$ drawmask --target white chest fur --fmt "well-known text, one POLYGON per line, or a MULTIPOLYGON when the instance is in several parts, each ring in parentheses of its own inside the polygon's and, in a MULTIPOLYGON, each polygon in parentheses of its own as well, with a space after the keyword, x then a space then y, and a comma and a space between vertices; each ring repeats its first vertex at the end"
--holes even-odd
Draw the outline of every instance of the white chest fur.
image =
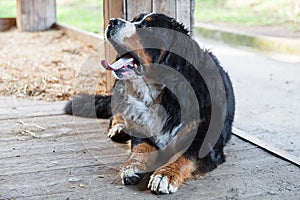
POLYGON ((163 86, 159 86, 152 84, 147 83, 144 79, 140 78, 135 80, 131 82, 131 86, 134 92, 130 92, 126 93, 126 107, 122 113, 125 119, 127 127, 133 136, 140 137, 145 137, 152 138, 158 147, 163 148, 169 141, 171 137, 175 134, 179 127, 173 129, 171 133, 166 133, 162 131, 168 116, 164 108, 157 101, 163 89, 163 86))

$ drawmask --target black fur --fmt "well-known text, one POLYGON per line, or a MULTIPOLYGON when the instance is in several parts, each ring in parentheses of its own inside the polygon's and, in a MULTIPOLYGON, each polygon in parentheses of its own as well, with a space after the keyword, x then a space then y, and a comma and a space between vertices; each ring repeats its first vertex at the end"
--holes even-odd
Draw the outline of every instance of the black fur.
MULTIPOLYGON (((154 63, 160 64, 171 67, 183 75, 193 88, 197 98, 200 110, 200 114, 201 122, 196 131, 196 135, 189 148, 185 151, 184 156, 192 160, 196 160, 199 172, 206 172, 212 170, 225 161, 223 149, 226 143, 230 138, 232 130, 231 129, 234 117, 235 107, 234 95, 232 85, 228 75, 223 69, 215 56, 209 51, 200 49, 194 42, 190 42, 192 46, 186 46, 182 51, 189 51, 191 55, 192 59, 198 59, 199 67, 208 68, 217 68, 222 77, 226 93, 226 109, 225 120, 221 134, 216 144, 212 147, 210 152, 204 158, 199 158, 198 154, 207 132, 210 122, 212 114, 212 105, 210 93, 204 79, 189 61, 173 53, 167 51, 162 55, 160 49, 145 49, 152 58, 154 63)), ((75 97, 72 101, 68 103, 65 109, 65 113, 86 117, 95 116, 105 118, 111 115, 110 101, 112 97, 99 97, 87 96, 86 95, 79 97, 75 97)), ((160 104, 164 107, 168 117, 163 129, 168 132, 181 123, 180 105, 175 95, 169 89, 164 89, 160 104)), ((152 14, 152 20, 138 24, 138 28, 150 27, 160 27, 177 31, 188 36, 188 32, 182 25, 173 19, 161 14, 152 14)), ((159 150, 158 146, 152 138, 143 138, 131 137, 133 146, 145 141, 150 144, 155 145, 159 150)), ((170 45, 170 40, 166 40, 164 33, 153 33, 154 40, 159 40, 162 45, 162 49, 164 49, 163 45, 170 45)), ((148 43, 154 42, 148 37, 143 39, 141 35, 142 44, 144 41, 144 46, 152 46, 148 43)), ((120 49, 115 48, 121 56, 125 49, 111 41, 112 44, 120 49)), ((146 15, 142 15, 133 19, 133 23, 140 20, 146 15)), ((115 94, 122 98, 126 99, 126 94, 115 94)), ((119 89, 115 89, 112 93, 118 93, 119 89)), ((219 106, 224 106, 220 101, 219 106)), ((172 38, 175 42, 177 38, 172 38)), ((169 46, 164 47, 167 50, 169 46)))
POLYGON ((67 103, 64 109, 64 111, 66 114, 83 117, 92 118, 106 118, 106 119, 112 116, 111 103, 111 96, 90 95, 83 94, 75 97, 67 103))
MULTIPOLYGON (((143 20, 144 14, 132 20, 138 28, 137 33, 143 46, 148 47, 153 43, 162 45, 160 49, 144 49, 152 57, 152 63, 160 64, 174 69, 182 75, 188 80, 196 95, 199 105, 201 122, 198 127, 195 137, 189 148, 185 151, 184 156, 189 158, 198 162, 198 170, 202 172, 210 171, 226 160, 223 151, 223 149, 226 143, 230 138, 233 119, 235 110, 235 106, 233 90, 230 80, 226 72, 224 71, 216 57, 209 51, 200 49, 197 43, 188 37, 182 37, 174 32, 163 30, 173 30, 188 36, 188 32, 179 22, 162 14, 152 14, 149 20, 143 20), (212 114, 212 107, 211 97, 208 88, 204 79, 197 70, 198 69, 216 69, 220 72, 224 85, 226 93, 226 107, 225 120, 221 134, 217 142, 205 157, 199 158, 198 154, 205 138, 209 127, 212 114), (197 68, 191 64, 188 60, 166 50, 163 54, 161 50, 173 49, 174 45, 178 49, 189 52, 190 58, 187 59, 196 60, 197 68), (166 28, 154 31, 150 34, 143 34, 142 29, 149 27, 155 27, 166 28)), ((164 107, 168 117, 164 127, 165 132, 170 131, 180 123, 180 105, 175 95, 170 90, 164 90, 160 104, 164 107)), ((117 27, 113 26, 108 26, 107 37, 114 46, 121 56, 126 48, 121 44, 116 44, 112 38, 117 27)), ((133 146, 145 141, 145 139, 141 140, 133 137, 132 142, 133 146)), ((158 148, 159 144, 156 145, 153 138, 148 138, 148 143, 152 143, 158 148)), ((217 106, 225 106, 220 100, 217 106)), ((125 102, 127 94, 124 95, 125 102)), ((174 84, 181 84, 175 81, 174 84)), ((156 79, 155 76, 150 78, 156 79)), ((134 52, 132 53, 135 58, 134 52)))

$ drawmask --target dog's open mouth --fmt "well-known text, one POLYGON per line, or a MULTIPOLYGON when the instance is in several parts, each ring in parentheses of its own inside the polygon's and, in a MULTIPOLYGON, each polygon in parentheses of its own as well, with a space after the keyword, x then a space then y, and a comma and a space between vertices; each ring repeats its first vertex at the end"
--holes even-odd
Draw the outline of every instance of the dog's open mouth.
POLYGON ((108 70, 110 70, 119 75, 124 75, 128 72, 130 71, 134 71, 136 75, 141 75, 142 73, 142 66, 138 60, 134 58, 131 54, 130 55, 129 53, 124 56, 118 59, 118 60, 111 64, 106 60, 102 60, 101 62, 102 66, 108 70))

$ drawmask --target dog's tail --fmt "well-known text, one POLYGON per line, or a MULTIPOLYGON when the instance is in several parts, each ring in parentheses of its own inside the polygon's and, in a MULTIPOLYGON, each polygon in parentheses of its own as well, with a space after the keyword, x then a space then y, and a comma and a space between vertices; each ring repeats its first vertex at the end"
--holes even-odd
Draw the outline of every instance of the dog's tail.
POLYGON ((112 116, 111 101, 111 96, 90 95, 80 95, 75 97, 66 104, 64 110, 65 113, 71 115, 90 118, 108 118, 112 116))

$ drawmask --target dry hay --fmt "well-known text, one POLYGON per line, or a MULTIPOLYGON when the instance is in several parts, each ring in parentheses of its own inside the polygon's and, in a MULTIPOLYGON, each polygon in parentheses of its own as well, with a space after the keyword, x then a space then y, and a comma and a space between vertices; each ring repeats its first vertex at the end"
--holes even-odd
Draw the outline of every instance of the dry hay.
POLYGON ((56 100, 66 100, 78 93, 104 93, 105 85, 103 70, 100 65, 100 57, 98 56, 99 50, 93 45, 89 44, 73 39, 68 36, 61 30, 53 30, 44 32, 30 33, 20 33, 15 29, 5 32, 0 32, 0 95, 4 96, 27 97, 35 99, 51 101, 56 100))

